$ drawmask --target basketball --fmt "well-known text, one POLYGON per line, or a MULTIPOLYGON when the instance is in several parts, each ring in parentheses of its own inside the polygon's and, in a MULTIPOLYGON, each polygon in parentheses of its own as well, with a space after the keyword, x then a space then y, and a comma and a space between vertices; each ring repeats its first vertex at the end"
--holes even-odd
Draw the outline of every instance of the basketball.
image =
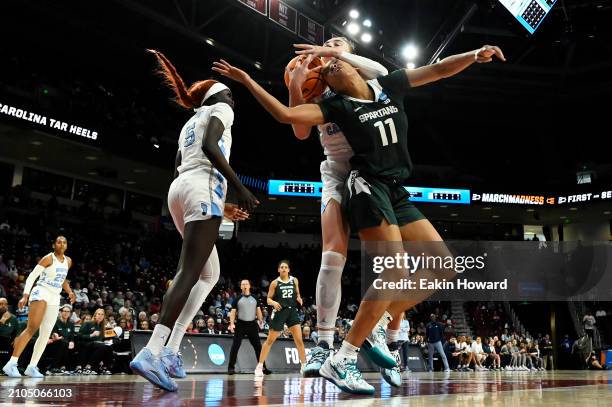
MULTIPOLYGON (((302 95, 305 100, 308 101, 322 94, 327 86, 327 85, 320 73, 321 72, 311 72, 302 86, 302 95)), ((287 71, 292 71, 295 67, 298 61, 304 60, 307 56, 301 55, 292 59, 288 64, 284 76, 284 80, 287 87, 289 86, 289 75, 287 71)), ((314 57, 308 67, 309 69, 313 69, 324 64, 319 57, 314 57)))

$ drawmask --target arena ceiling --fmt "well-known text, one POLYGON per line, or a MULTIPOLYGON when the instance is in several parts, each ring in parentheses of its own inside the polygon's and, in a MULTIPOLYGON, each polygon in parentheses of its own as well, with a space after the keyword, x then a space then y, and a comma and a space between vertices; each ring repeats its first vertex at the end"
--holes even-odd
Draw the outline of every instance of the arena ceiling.
MULTIPOLYGON (((406 42, 420 46, 418 65, 426 64, 438 50, 441 57, 487 44, 501 45, 510 61, 474 67, 463 75, 414 91, 407 101, 411 125, 409 137, 415 168, 415 184, 544 192, 573 186, 577 169, 587 168, 596 172, 596 183, 611 183, 612 177, 607 120, 612 86, 612 7, 608 1, 560 0, 535 36, 528 35, 496 1, 398 0, 356 1, 344 0, 286 0, 290 5, 332 31, 343 32, 342 24, 353 7, 372 21, 373 43, 358 45, 358 51, 387 65, 390 69, 404 65, 400 53, 406 42)), ((187 114, 168 104, 169 94, 152 74, 153 62, 143 49, 156 48, 168 54, 188 82, 210 76, 210 62, 222 56, 247 69, 261 83, 285 101, 286 90, 281 82, 283 68, 292 54, 291 44, 304 41, 235 0, 124 0, 87 2, 42 0, 6 1, 0 5, 0 31, 6 40, 0 46, 3 59, 24 59, 19 68, 24 77, 16 82, 0 66, 0 85, 9 101, 27 79, 51 83, 60 76, 66 86, 73 80, 98 84, 107 100, 129 116, 134 105, 106 89, 130 86, 138 89, 138 108, 145 108, 155 122, 138 124, 142 129, 127 128, 112 117, 98 117, 91 126, 104 129, 97 147, 132 159, 171 169, 177 134, 187 114)), ((241 88, 233 86, 238 102, 232 163, 243 173, 263 177, 316 179, 321 152, 316 139, 301 143, 292 138, 289 127, 274 123, 241 88)), ((55 112, 63 110, 67 91, 57 86, 65 98, 47 107, 55 112)), ((17 95, 32 103, 38 103, 30 88, 17 95)), ((80 102, 96 105, 96 98, 80 102)))

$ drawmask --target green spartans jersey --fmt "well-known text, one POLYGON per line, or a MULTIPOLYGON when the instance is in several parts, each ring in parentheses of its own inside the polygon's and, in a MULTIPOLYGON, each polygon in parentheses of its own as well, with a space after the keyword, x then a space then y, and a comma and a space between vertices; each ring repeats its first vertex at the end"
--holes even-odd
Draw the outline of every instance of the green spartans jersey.
POLYGON ((374 91, 375 101, 357 99, 342 95, 337 95, 318 103, 327 122, 336 123, 342 129, 347 140, 354 151, 354 155, 350 161, 352 169, 374 176, 404 180, 411 174, 412 165, 407 146, 408 121, 404 107, 404 98, 410 86, 405 70, 398 70, 388 75, 368 81, 368 85, 374 91))
POLYGON ((297 290, 296 290, 294 278, 290 276, 288 282, 282 282, 279 276, 276 280, 277 284, 274 296, 274 300, 278 302, 283 308, 290 307, 297 307, 297 302, 296 300, 297 296, 297 290))

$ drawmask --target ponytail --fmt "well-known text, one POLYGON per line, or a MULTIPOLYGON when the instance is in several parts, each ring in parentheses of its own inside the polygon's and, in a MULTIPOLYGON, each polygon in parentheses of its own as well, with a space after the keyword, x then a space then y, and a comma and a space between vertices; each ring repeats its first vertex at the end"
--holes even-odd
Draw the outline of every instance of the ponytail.
POLYGON ((156 72, 164 79, 164 84, 171 88, 175 94, 175 102, 186 109, 193 109, 199 107, 205 94, 216 81, 212 80, 207 80, 195 82, 188 89, 174 66, 164 54, 156 50, 148 49, 147 52, 154 54, 157 60, 159 67, 156 72))

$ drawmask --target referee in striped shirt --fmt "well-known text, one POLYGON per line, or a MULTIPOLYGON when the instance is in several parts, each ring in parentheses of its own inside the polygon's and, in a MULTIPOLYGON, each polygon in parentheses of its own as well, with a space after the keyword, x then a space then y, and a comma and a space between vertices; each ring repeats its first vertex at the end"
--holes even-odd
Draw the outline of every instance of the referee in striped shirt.
MULTIPOLYGON (((242 342, 242 338, 246 335, 254 349, 256 354, 256 359, 259 360, 261 349, 261 344, 259 336, 259 329, 257 321, 263 324, 263 315, 256 299, 251 295, 250 290, 251 286, 249 280, 241 280, 240 286, 242 293, 238 299, 230 314, 230 321, 229 330, 234 333, 234 337, 230 354, 228 369, 228 374, 235 374, 235 365, 238 352, 242 342)), ((268 374, 270 373, 264 366, 264 372, 268 374)))

